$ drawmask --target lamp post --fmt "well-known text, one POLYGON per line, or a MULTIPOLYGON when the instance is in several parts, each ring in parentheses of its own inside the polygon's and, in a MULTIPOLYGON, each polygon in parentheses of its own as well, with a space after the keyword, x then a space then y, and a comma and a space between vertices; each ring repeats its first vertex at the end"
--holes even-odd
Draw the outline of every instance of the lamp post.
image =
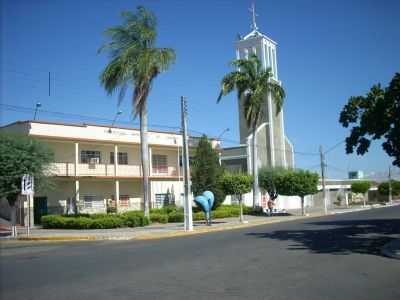
POLYGON ((230 131, 230 128, 228 128, 224 129, 221 133, 221 134, 218 135, 217 139, 220 140, 220 139, 226 132, 230 131))
POLYGON ((118 111, 117 112, 113 120, 110 128, 109 129, 109 133, 113 132, 112 131, 112 129, 111 129, 114 125, 118 117, 118 116, 122 114, 122 111, 120 110, 118 111))
POLYGON ((34 116, 33 120, 36 120, 37 114, 38 111, 41 106, 42 106, 40 102, 37 102, 35 108, 34 116))

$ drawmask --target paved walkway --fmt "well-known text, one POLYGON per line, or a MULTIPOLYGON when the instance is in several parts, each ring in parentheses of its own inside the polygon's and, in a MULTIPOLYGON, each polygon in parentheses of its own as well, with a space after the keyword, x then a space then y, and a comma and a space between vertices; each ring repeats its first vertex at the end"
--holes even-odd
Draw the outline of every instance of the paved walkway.
MULTIPOLYGON (((26 228, 20 227, 18 231, 19 233, 18 238, 26 240, 28 239, 33 240, 116 240, 145 239, 158 238, 197 233, 201 233, 231 229, 239 227, 253 226, 259 224, 272 223, 293 220, 303 217, 289 215, 291 216, 275 216, 271 217, 265 216, 245 216, 246 223, 240 223, 238 218, 226 218, 213 220, 212 226, 207 226, 204 221, 194 221, 194 231, 191 233, 184 231, 183 223, 176 223, 160 224, 156 223, 143 227, 127 228, 105 229, 76 230, 66 229, 42 229, 38 227, 31 229, 30 236, 27 236, 26 228)), ((11 240, 11 237, 6 238, 11 240)))

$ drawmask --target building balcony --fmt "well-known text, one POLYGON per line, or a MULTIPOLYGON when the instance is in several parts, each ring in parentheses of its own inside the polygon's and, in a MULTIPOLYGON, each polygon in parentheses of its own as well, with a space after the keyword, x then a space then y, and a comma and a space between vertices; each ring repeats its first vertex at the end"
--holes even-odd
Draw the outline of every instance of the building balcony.
MULTIPOLYGON (((117 165, 117 172, 115 172, 115 164, 104 164, 100 163, 92 164, 83 164, 81 163, 77 165, 77 176, 85 176, 83 177, 91 176, 112 177, 116 176, 121 177, 142 177, 142 170, 141 165, 117 165)), ((49 173, 54 176, 75 176, 75 164, 72 162, 57 162, 51 164, 49 169, 49 173)), ((173 177, 178 176, 178 172, 177 167, 171 166, 163 168, 153 168, 150 176, 157 177, 173 177)))

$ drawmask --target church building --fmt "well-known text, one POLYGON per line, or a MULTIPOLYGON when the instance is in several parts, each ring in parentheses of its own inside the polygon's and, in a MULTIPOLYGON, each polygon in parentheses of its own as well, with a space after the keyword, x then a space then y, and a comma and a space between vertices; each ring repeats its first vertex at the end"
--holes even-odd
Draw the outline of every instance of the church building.
MULTIPOLYGON (((277 108, 272 95, 266 93, 261 119, 256 131, 256 136, 257 154, 256 158, 258 169, 264 167, 275 167, 294 168, 294 153, 293 146, 285 134, 284 119, 284 114, 283 109, 277 114, 277 108)), ((264 68, 271 68, 273 77, 270 79, 281 85, 278 75, 277 50, 277 43, 273 40, 258 30, 255 18, 256 17, 254 5, 252 6, 252 31, 236 42, 236 59, 246 59, 252 54, 257 55, 261 62, 264 68)), ((228 170, 235 171, 239 171, 251 173, 252 163, 252 152, 251 148, 252 132, 247 126, 244 114, 243 100, 238 99, 238 109, 240 140, 240 146, 225 148, 222 151, 221 160, 228 170)))

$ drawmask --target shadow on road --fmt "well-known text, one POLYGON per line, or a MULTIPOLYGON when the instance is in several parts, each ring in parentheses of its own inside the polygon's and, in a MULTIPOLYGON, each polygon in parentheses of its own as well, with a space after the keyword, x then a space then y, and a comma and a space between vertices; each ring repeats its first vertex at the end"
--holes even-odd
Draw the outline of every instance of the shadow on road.
POLYGON ((345 221, 317 222, 307 223, 302 226, 306 229, 292 230, 285 230, 275 231, 271 233, 248 233, 248 235, 263 238, 285 241, 293 241, 295 243, 288 246, 287 250, 303 250, 307 249, 314 253, 326 253, 338 255, 345 255, 355 253, 375 255, 382 256, 381 249, 385 244, 396 238, 400 233, 400 219, 375 219, 373 220, 357 220, 345 221), (308 229, 311 224, 312 228, 308 229))

